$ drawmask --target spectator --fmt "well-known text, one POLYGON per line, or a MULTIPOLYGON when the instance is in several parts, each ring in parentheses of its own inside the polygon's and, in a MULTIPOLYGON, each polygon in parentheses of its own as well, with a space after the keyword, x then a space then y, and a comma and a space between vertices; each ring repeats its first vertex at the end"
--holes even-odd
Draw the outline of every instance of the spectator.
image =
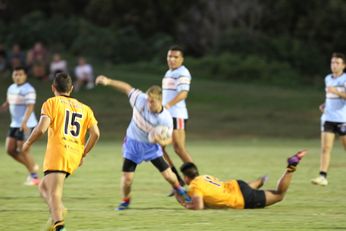
POLYGON ((68 73, 67 63, 66 61, 61 59, 61 55, 59 53, 55 53, 53 56, 53 59, 51 63, 50 64, 50 78, 52 78, 53 79, 56 73, 63 72, 68 73))
POLYGON ((13 70, 18 67, 26 67, 26 63, 25 56, 24 52, 22 52, 20 45, 16 43, 12 47, 12 49, 9 56, 9 60, 11 69, 13 70))
POLYGON ((76 82, 75 83, 75 91, 80 91, 78 90, 82 87, 81 86, 85 85, 86 89, 90 89, 94 88, 94 82, 93 69, 91 65, 87 63, 85 58, 83 57, 79 57, 77 66, 75 69, 76 82))
POLYGON ((32 49, 28 51, 27 58, 27 64, 30 71, 33 76, 38 79, 45 79, 47 78, 47 74, 48 52, 41 42, 37 42, 32 49))

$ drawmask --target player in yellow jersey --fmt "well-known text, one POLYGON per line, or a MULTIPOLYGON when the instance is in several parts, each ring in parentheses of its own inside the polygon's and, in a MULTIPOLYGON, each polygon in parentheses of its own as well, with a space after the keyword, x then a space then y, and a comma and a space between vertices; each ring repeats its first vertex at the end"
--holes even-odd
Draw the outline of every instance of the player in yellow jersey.
POLYGON ((283 175, 278 182, 277 188, 272 190, 259 190, 265 181, 265 177, 258 178, 257 180, 247 183, 241 180, 237 180, 221 181, 212 176, 206 175, 200 175, 196 166, 192 163, 186 163, 181 166, 181 170, 184 176, 185 182, 189 185, 188 194, 191 198, 191 203, 185 203, 177 194, 176 197, 178 202, 188 209, 198 210, 206 208, 232 208, 239 209, 262 208, 277 203, 283 199, 288 188, 297 165, 307 152, 304 150, 298 152, 287 159, 288 165, 283 175))
POLYGON ((65 73, 57 73, 51 87, 55 96, 46 100, 42 106, 40 119, 38 124, 30 136, 24 144, 23 150, 27 150, 38 139, 48 130, 48 141, 43 168, 45 175, 39 187, 41 195, 48 205, 52 220, 51 226, 48 230, 60 231, 65 230, 64 225, 62 195, 65 178, 74 172, 83 162, 84 158, 95 145, 100 135, 98 126, 92 110, 86 105, 69 96, 73 89, 71 77, 65 73), (87 131, 90 137, 85 141, 87 131))

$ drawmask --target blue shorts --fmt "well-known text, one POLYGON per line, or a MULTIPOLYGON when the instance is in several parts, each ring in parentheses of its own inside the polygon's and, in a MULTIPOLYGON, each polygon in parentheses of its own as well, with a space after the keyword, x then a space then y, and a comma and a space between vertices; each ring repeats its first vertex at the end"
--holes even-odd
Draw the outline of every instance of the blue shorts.
POLYGON ((125 137, 123 145, 123 157, 132 161, 136 163, 136 164, 140 164, 143 161, 150 161, 164 155, 163 154, 162 149, 160 145, 155 143, 148 143, 137 141, 128 137, 125 137))

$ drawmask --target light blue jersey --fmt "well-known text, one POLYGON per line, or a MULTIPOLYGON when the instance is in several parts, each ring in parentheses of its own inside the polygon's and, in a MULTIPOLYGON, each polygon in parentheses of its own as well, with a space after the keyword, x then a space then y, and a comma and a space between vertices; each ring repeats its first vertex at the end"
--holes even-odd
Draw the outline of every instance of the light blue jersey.
POLYGON ((127 130, 126 136, 131 139, 141 142, 150 143, 148 139, 148 135, 151 130, 152 129, 157 126, 160 125, 168 127, 172 132, 173 128, 173 123, 172 118, 169 112, 165 109, 158 113, 154 113, 149 110, 148 103, 148 98, 146 94, 137 89, 132 89, 129 95, 129 99, 130 103, 133 108, 133 112, 132 119, 127 130))
MULTIPOLYGON (((27 106, 27 105, 31 104, 35 104, 36 98, 36 93, 34 88, 28 83, 25 83, 21 85, 14 84, 10 85, 10 86, 7 91, 7 100, 9 104, 9 108, 11 116, 11 122, 10 127, 17 128, 21 127, 21 124, 23 120, 27 106)), ((27 122, 27 127, 32 128, 36 126, 37 124, 37 120, 34 112, 32 112, 27 122)))
MULTIPOLYGON (((179 92, 184 91, 190 91, 191 76, 189 70, 184 66, 180 66, 179 68, 172 70, 168 70, 165 75, 162 81, 163 99, 163 105, 165 105, 173 99, 179 92)), ((175 105, 168 109, 170 113, 171 113, 172 117, 179 118, 188 119, 188 113, 185 100, 182 100, 175 105)))
MULTIPOLYGON (((325 107, 324 112, 321 118, 322 121, 339 122, 345 123, 346 121, 346 100, 334 94, 330 93, 326 93, 325 107)), ((325 77, 325 86, 328 87, 336 87, 339 91, 346 92, 346 75, 345 73, 339 77, 335 78, 330 74, 325 77)))

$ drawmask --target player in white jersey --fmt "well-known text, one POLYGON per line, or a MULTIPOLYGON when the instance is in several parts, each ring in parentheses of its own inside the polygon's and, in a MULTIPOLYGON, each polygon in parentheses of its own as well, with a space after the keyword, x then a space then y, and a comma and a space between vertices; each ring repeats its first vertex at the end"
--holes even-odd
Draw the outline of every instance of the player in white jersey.
POLYGON ((25 69, 22 67, 18 67, 13 70, 12 76, 14 84, 10 85, 7 91, 7 99, 1 106, 2 111, 9 109, 11 117, 11 122, 7 138, 6 139, 6 150, 9 155, 17 161, 25 166, 29 172, 25 185, 38 185, 40 181, 37 174, 38 167, 29 151, 25 152, 21 151, 23 143, 37 124, 37 120, 34 113, 34 109, 36 98, 36 93, 34 88, 27 82, 27 75, 25 69))
MULTIPOLYGON (((163 104, 165 108, 169 110, 173 118, 174 127, 172 139, 173 145, 174 150, 176 153, 184 163, 192 162, 192 159, 186 148, 185 140, 186 140, 185 128, 188 117, 188 113, 185 100, 186 101, 190 89, 191 77, 189 70, 183 65, 184 57, 184 53, 182 48, 178 46, 173 46, 168 50, 167 57, 167 62, 169 69, 166 73, 162 81, 163 97, 163 104)), ((163 146, 164 156, 170 165, 173 172, 175 173, 179 180, 181 185, 184 185, 184 182, 179 175, 176 169, 165 148, 163 146)))
POLYGON ((136 166, 143 161, 150 161, 160 172, 164 178, 180 195, 184 196, 188 199, 184 189, 179 184, 178 180, 163 157, 163 154, 161 146, 166 146, 171 142, 171 138, 164 139, 155 135, 153 144, 149 141, 148 136, 150 131, 157 126, 161 125, 173 130, 173 122, 170 114, 162 105, 162 89, 158 86, 152 86, 144 93, 124 82, 111 79, 102 75, 97 77, 96 82, 99 85, 110 86, 121 92, 125 93, 129 98, 130 103, 133 109, 132 119, 126 133, 123 145, 123 155, 124 159, 122 169, 123 172, 121 180, 121 185, 123 200, 116 209, 121 210, 127 209, 129 207, 130 201, 131 186, 133 181, 136 166))
POLYGON ((346 58, 344 54, 338 53, 333 53, 331 59, 331 71, 333 72, 325 77, 326 95, 325 104, 320 105, 320 109, 323 113, 321 119, 321 144, 320 167, 319 176, 310 181, 314 184, 324 186, 328 185, 327 176, 327 172, 330 164, 331 152, 334 143, 335 135, 339 135, 345 150, 346 148, 346 75, 344 72, 346 65, 346 58))

